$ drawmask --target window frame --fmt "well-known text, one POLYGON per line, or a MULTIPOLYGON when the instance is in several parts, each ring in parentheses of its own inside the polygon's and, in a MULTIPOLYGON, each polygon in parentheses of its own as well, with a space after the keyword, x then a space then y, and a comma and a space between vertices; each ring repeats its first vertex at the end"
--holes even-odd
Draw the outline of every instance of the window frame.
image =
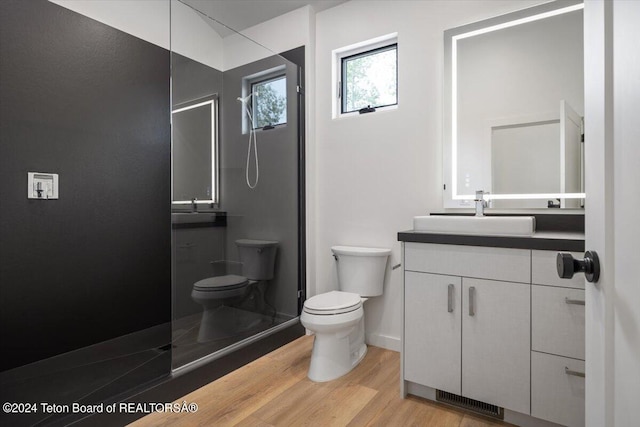
POLYGON ((379 47, 377 42, 374 46, 368 45, 363 48, 356 51, 347 52, 343 55, 338 55, 340 72, 338 100, 339 104, 339 115, 348 115, 358 113, 362 107, 354 110, 346 111, 347 88, 346 83, 347 78, 346 73, 346 66, 348 61, 363 57, 369 56, 384 52, 391 50, 395 50, 395 59, 396 67, 395 72, 396 102, 391 104, 375 105, 370 106, 377 110, 398 105, 398 89, 399 85, 398 78, 398 44, 397 39, 388 40, 379 47))
POLYGON ((287 79, 286 70, 280 70, 277 72, 273 72, 248 81, 248 87, 249 93, 254 94, 254 87, 257 85, 263 84, 282 79, 285 81, 285 121, 281 123, 271 124, 264 126, 256 127, 256 96, 251 96, 251 107, 252 121, 251 125, 254 131, 264 130, 265 126, 272 126, 266 129, 272 129, 287 125, 288 121, 288 104, 287 79))

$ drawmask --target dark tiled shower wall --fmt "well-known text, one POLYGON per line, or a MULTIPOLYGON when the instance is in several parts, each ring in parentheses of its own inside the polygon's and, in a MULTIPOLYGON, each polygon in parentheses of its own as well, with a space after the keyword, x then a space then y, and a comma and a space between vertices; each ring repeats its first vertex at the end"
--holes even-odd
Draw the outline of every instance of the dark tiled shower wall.
MULTIPOLYGON (((171 316, 170 178, 170 52, 44 0, 4 0, 0 2, 0 341, 2 349, 2 371, 168 322, 171 316), (29 171, 59 173, 60 200, 44 201, 26 199, 27 175, 29 171)), ((170 340, 168 327, 166 341, 170 340)))
MULTIPOLYGON (((289 62, 276 54, 224 71, 224 96, 220 105, 224 115, 222 132, 221 159, 221 205, 227 213, 227 244, 226 251, 229 260, 239 261, 235 240, 240 239, 272 240, 278 242, 274 279, 270 280, 265 292, 268 300, 272 302, 280 314, 290 317, 298 316, 298 305, 297 292, 302 279, 299 275, 301 261, 299 257, 304 220, 300 213, 300 165, 304 163, 300 158, 301 143, 299 131, 303 131, 298 120, 300 99, 297 93, 299 67, 305 64, 289 62), (241 128, 244 112, 236 98, 242 95, 247 77, 270 71, 275 70, 287 78, 287 123, 268 130, 256 130, 256 138, 258 148, 260 179, 254 190, 247 186, 245 175, 247 155, 248 134, 241 128)), ((291 60, 304 61, 304 48, 298 48, 284 53, 291 60)))

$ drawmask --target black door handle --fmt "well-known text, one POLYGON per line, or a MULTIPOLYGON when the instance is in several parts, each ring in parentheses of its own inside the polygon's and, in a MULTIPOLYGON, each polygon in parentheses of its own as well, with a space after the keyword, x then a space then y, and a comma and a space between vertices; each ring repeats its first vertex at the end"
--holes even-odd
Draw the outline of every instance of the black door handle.
POLYGON ((570 253, 559 252, 557 255, 557 271, 560 278, 572 278, 575 273, 584 272, 588 282, 596 282, 599 280, 600 270, 600 265, 598 256, 595 251, 586 251, 583 259, 574 259, 570 253))

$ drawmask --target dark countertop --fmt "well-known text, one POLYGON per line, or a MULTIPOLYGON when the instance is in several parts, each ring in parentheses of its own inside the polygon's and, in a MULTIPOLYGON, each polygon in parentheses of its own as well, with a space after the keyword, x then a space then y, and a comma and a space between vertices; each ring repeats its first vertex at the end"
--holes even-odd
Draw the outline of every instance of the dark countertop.
POLYGON ((410 230, 398 232, 398 240, 404 242, 428 243, 458 245, 527 249, 562 251, 583 252, 585 249, 584 233, 576 232, 544 231, 537 232, 531 237, 497 236, 432 233, 410 230))
POLYGON ((172 212, 172 229, 202 228, 213 227, 226 227, 227 223, 227 213, 222 211, 218 211, 214 212, 196 212, 192 213, 186 212, 172 212))

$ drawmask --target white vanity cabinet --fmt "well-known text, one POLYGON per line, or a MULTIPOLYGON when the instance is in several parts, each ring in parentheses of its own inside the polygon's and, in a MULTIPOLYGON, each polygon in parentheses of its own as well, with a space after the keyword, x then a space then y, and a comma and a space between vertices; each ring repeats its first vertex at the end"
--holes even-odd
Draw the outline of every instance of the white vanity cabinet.
POLYGON ((405 243, 405 326, 403 359, 405 380, 528 414, 530 409, 530 250, 413 243, 405 243))
POLYGON ((518 412, 529 413, 530 399, 530 286, 522 283, 463 278, 462 341, 462 396, 497 405, 518 412))
POLYGON ((405 276, 405 341, 404 356, 405 376, 407 380, 459 395, 461 394, 461 362, 462 358, 461 341, 462 326, 461 305, 462 279, 458 277, 406 271, 405 276))
MULTIPOLYGON (((426 243, 404 242, 404 328, 402 354, 402 390, 435 400, 435 391, 439 390, 505 408, 506 420, 519 424, 524 413, 534 426, 542 420, 568 426, 584 426, 584 342, 584 277, 577 277, 571 280, 558 280, 555 270, 556 251, 426 243)), ((574 257, 581 258, 582 253, 573 253, 574 257)))
MULTIPOLYGON (((585 400, 585 306, 584 275, 576 275, 571 280, 560 279, 554 273, 556 252, 532 250, 532 294, 531 393, 531 415, 535 417, 572 427, 584 426, 585 400)), ((571 253, 576 258, 583 258, 583 253, 571 253)))

